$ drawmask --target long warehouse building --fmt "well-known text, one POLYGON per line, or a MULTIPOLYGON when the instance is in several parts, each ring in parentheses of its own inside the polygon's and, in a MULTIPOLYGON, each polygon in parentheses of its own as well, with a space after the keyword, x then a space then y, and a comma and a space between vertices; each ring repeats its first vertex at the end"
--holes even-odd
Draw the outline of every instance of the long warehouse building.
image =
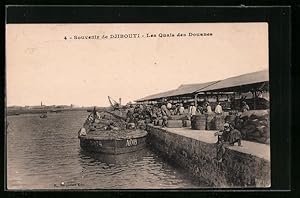
POLYGON ((241 99, 250 100, 251 105, 253 109, 256 109, 258 99, 262 98, 267 101, 269 100, 269 74, 268 70, 264 70, 256 72, 250 73, 228 78, 222 80, 196 84, 185 84, 180 86, 176 89, 156 94, 151 95, 137 100, 134 102, 141 103, 153 104, 162 102, 166 100, 170 101, 187 103, 192 101, 199 102, 206 100, 213 101, 211 102, 220 101, 229 101, 233 99, 241 99))

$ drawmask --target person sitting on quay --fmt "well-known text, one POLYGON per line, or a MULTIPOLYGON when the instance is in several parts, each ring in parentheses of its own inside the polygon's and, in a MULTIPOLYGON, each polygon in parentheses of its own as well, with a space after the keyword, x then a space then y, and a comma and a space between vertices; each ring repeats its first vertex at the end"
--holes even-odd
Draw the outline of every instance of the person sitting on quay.
POLYGON ((250 110, 249 106, 248 105, 244 100, 242 103, 242 109, 241 107, 242 112, 245 112, 250 110))
POLYGON ((222 162, 226 149, 226 147, 230 146, 234 146, 234 145, 237 141, 238 145, 238 146, 242 146, 241 143, 241 137, 242 139, 241 133, 230 124, 229 123, 225 123, 224 125, 224 129, 222 131, 218 132, 215 133, 215 136, 218 136, 217 147, 217 160, 220 162, 222 162))
POLYGON ((219 115, 223 113, 222 107, 219 101, 217 105, 215 108, 215 112, 218 116, 219 115))

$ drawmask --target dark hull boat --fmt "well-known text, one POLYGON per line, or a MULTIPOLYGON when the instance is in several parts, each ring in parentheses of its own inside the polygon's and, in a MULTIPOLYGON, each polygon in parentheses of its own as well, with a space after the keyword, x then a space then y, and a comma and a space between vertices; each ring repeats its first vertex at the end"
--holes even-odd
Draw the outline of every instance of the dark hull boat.
POLYGON ((80 141, 80 146, 83 150, 91 152, 103 153, 108 154, 119 154, 128 153, 136 151, 143 149, 146 145, 146 139, 147 133, 145 130, 137 129, 129 129, 126 127, 127 123, 121 119, 119 115, 111 115, 111 113, 106 112, 98 117, 103 117, 95 121, 88 118, 78 133, 78 137, 80 141))
POLYGON ((79 136, 80 141, 80 145, 82 149, 87 151, 94 152, 110 154, 120 154, 132 152, 140 150, 144 148, 146 144, 146 140, 147 132, 140 130, 125 130, 127 131, 121 130, 123 131, 96 131, 90 132, 84 136, 79 136))
POLYGON ((47 118, 47 115, 45 114, 41 115, 40 114, 40 118, 47 118))

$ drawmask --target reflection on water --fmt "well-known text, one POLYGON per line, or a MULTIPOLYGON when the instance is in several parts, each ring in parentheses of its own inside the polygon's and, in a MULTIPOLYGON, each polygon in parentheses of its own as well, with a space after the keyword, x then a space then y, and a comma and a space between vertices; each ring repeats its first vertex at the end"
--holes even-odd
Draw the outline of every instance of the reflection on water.
POLYGON ((196 187, 191 178, 181 170, 176 169, 172 166, 164 161, 161 157, 147 148, 136 152, 118 155, 109 155, 86 152, 80 149, 77 133, 88 113, 83 111, 79 112, 49 113, 47 119, 40 119, 38 115, 30 115, 8 116, 9 130, 7 134, 7 165, 8 189, 63 189, 67 188, 84 189, 123 188, 189 188, 196 187))

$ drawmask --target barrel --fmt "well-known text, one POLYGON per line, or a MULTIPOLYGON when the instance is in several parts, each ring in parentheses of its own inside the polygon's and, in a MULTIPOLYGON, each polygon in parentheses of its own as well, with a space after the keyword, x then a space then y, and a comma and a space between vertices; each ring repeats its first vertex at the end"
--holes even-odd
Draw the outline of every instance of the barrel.
POLYGON ((225 122, 224 116, 222 115, 216 115, 215 118, 215 129, 218 130, 223 130, 225 122))
POLYGON ((204 115, 194 115, 193 117, 192 115, 191 121, 191 125, 192 129, 199 130, 205 130, 206 126, 206 116, 204 115))
POLYGON ((215 115, 213 114, 207 114, 206 119, 206 129, 209 130, 215 130, 215 115))
POLYGON ((183 120, 183 127, 191 127, 191 121, 189 120, 183 120))
POLYGON ((166 126, 169 128, 181 128, 183 126, 182 121, 183 120, 168 120, 166 126))

